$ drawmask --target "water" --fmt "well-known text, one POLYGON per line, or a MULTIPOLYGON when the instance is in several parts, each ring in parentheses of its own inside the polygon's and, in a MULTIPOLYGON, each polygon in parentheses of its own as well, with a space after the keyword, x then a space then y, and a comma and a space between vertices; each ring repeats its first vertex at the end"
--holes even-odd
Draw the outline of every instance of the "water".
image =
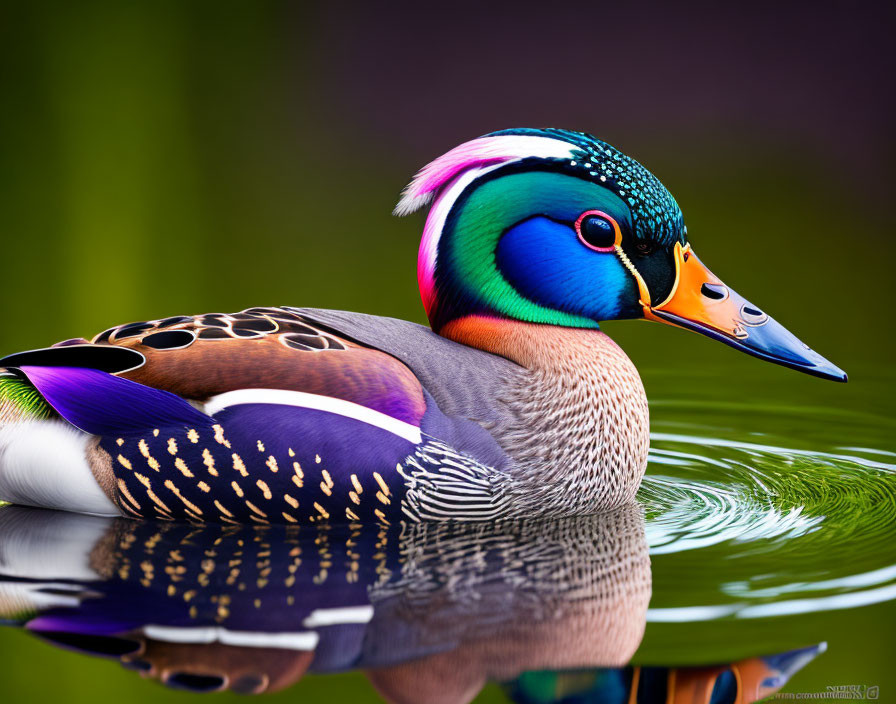
POLYGON ((30 691, 66 689, 65 682, 94 684, 65 692, 70 701, 160 701, 191 690, 276 691, 273 699, 421 702, 504 701, 535 702, 624 701, 635 680, 643 701, 665 701, 669 689, 702 688, 707 701, 730 702, 739 681, 746 702, 783 686, 785 692, 823 692, 828 687, 857 686, 862 694, 888 701, 896 690, 890 665, 896 600, 896 458, 893 419, 879 410, 879 392, 869 391, 860 404, 767 401, 745 381, 727 393, 688 393, 659 377, 651 386, 652 440, 649 468, 635 507, 584 519, 485 526, 239 529, 120 522, 12 507, 0 508, 0 615, 11 627, 0 630, 0 653, 28 658, 30 669, 4 668, 4 688, 18 702, 30 691), (53 683, 35 683, 34 670, 53 674, 53 683))
POLYGON ((697 663, 715 658, 730 659, 752 650, 777 651, 816 640, 829 641, 830 649, 814 674, 810 665, 796 680, 807 684, 789 691, 823 691, 827 685, 863 684, 893 687, 880 661, 892 650, 894 640, 888 625, 896 614, 896 453, 892 452, 893 419, 871 413, 817 406, 793 408, 701 401, 665 404, 664 417, 688 417, 690 421, 658 420, 654 424, 650 470, 639 495, 647 514, 646 532, 652 558, 654 594, 647 615, 648 629, 636 660, 697 663), (763 428, 746 435, 743 428, 763 428))

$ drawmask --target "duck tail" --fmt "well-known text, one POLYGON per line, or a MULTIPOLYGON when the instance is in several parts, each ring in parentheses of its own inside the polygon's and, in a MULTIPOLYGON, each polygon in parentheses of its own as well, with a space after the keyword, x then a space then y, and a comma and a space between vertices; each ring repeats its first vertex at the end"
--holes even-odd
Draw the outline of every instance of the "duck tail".
POLYGON ((0 368, 0 504, 5 502, 102 515, 119 515, 118 511, 109 496, 99 484, 88 457, 92 439, 90 435, 73 426, 58 414, 35 385, 16 368, 0 368))
POLYGON ((16 423, 31 420, 48 420, 55 415, 52 408, 32 384, 25 378, 14 370, 7 368, 0 368, 0 428, 16 423))

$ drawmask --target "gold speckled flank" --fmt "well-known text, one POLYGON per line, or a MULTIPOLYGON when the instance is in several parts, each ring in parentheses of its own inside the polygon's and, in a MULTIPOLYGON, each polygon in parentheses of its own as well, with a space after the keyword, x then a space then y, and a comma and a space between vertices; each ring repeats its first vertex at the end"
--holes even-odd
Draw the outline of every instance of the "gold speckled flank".
POLYGON ((229 442, 224 436, 223 427, 218 424, 212 426, 215 434, 214 437, 215 441, 221 444, 230 449, 231 446, 229 442))
POLYGON ((268 500, 272 499, 272 494, 270 489, 266 482, 261 479, 256 480, 256 484, 263 493, 264 498, 268 500))
POLYGON ((388 497, 390 494, 389 488, 383 479, 379 472, 373 472, 374 479, 378 484, 383 495, 388 497))
MULTIPOLYGON (((185 428, 178 431, 167 430, 163 440, 155 440, 159 435, 122 438, 111 474, 110 496, 128 516, 162 518, 166 520, 183 519, 195 522, 218 521, 227 523, 256 522, 320 523, 329 521, 334 507, 351 520, 360 520, 358 507, 371 512, 379 521, 388 522, 383 508, 393 505, 392 491, 379 471, 364 479, 355 473, 343 484, 339 484, 326 466, 326 458, 319 453, 311 454, 315 462, 310 485, 305 482, 306 474, 291 447, 280 458, 259 438, 251 441, 256 449, 263 446, 266 457, 252 459, 252 470, 237 452, 229 452, 233 467, 223 464, 221 455, 200 444, 201 436, 195 429, 185 428), (282 461, 291 464, 292 470, 285 478, 291 487, 303 490, 293 495, 283 490, 282 482, 276 480, 282 461), (161 449, 166 456, 160 461, 153 453, 161 449), (375 505, 363 503, 366 495, 375 505), (307 495, 310 487, 317 496, 307 495)), ((215 426, 217 444, 229 450, 223 427, 215 426)), ((107 453, 100 448, 92 462, 113 464, 107 453)))
POLYGON ((182 458, 178 457, 175 460, 175 465, 180 472, 187 478, 193 478, 194 474, 190 471, 185 462, 182 458))
POLYGON ((321 473, 323 478, 320 484, 320 488, 323 493, 327 496, 332 496, 332 490, 334 483, 328 471, 323 469, 321 473))
POLYGON ((126 501, 131 511, 135 511, 139 514, 141 510, 141 506, 133 497, 128 490, 126 485, 122 479, 118 479, 117 482, 118 488, 122 496, 126 501))
POLYGON ((147 494, 154 504, 156 509, 157 517, 171 520, 173 517, 169 508, 155 493, 152 489, 150 480, 145 476, 135 472, 135 476, 138 480, 145 488, 147 494))
POLYGON ((260 518, 267 518, 267 514, 251 502, 247 500, 245 503, 253 513, 257 514, 260 518))
POLYGON ((243 477, 248 477, 248 472, 242 459, 237 453, 232 453, 233 464, 233 468, 239 472, 243 477))
POLYGON ((183 502, 187 509, 198 516, 202 515, 201 509, 184 497, 179 490, 170 479, 169 479, 164 482, 165 487, 169 489, 173 493, 183 502))
POLYGON ((215 466, 214 458, 208 448, 204 448, 202 454, 203 458, 203 462, 207 469, 210 474, 215 477, 220 476, 215 466))
MULTIPOLYGON (((352 473, 350 478, 353 488, 354 489, 349 491, 349 497, 353 504, 360 505, 361 501, 360 497, 363 492, 363 487, 356 474, 352 473)), ((356 515, 347 508, 347 515, 350 511, 354 515, 356 515)))
POLYGON ((154 471, 158 472, 160 468, 158 461, 151 455, 145 439, 140 439, 138 446, 140 452, 147 461, 147 463, 154 471))

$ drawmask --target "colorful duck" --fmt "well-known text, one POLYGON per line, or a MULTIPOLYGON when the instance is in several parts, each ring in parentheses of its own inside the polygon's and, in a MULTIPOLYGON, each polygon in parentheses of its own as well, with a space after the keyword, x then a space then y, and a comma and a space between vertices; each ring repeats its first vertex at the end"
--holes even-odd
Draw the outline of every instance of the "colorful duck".
POLYGON ((600 321, 643 318, 694 330, 753 355, 821 377, 845 382, 846 375, 724 284, 701 263, 691 249, 681 211, 665 187, 640 164, 591 135, 556 129, 513 129, 465 142, 425 167, 408 186, 394 212, 402 216, 430 205, 418 256, 418 282, 431 329, 400 320, 339 311, 290 308, 252 308, 235 315, 176 316, 114 327, 91 339, 68 340, 50 348, 9 355, 0 362, 0 498, 11 502, 97 514, 242 523, 427 520, 494 520, 508 517, 577 515, 618 506, 633 499, 646 466, 649 410, 638 372, 622 350, 599 329, 600 321))

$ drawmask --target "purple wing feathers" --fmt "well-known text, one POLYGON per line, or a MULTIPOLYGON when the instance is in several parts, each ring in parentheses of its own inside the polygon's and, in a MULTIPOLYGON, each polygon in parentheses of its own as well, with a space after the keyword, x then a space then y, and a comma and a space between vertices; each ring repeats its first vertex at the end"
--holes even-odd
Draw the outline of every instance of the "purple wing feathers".
POLYGON ((216 421, 199 411, 177 395, 93 369, 70 367, 21 366, 21 370, 42 396, 64 419, 85 432, 98 435, 111 435, 145 431, 152 428, 175 425, 209 427, 216 421))

